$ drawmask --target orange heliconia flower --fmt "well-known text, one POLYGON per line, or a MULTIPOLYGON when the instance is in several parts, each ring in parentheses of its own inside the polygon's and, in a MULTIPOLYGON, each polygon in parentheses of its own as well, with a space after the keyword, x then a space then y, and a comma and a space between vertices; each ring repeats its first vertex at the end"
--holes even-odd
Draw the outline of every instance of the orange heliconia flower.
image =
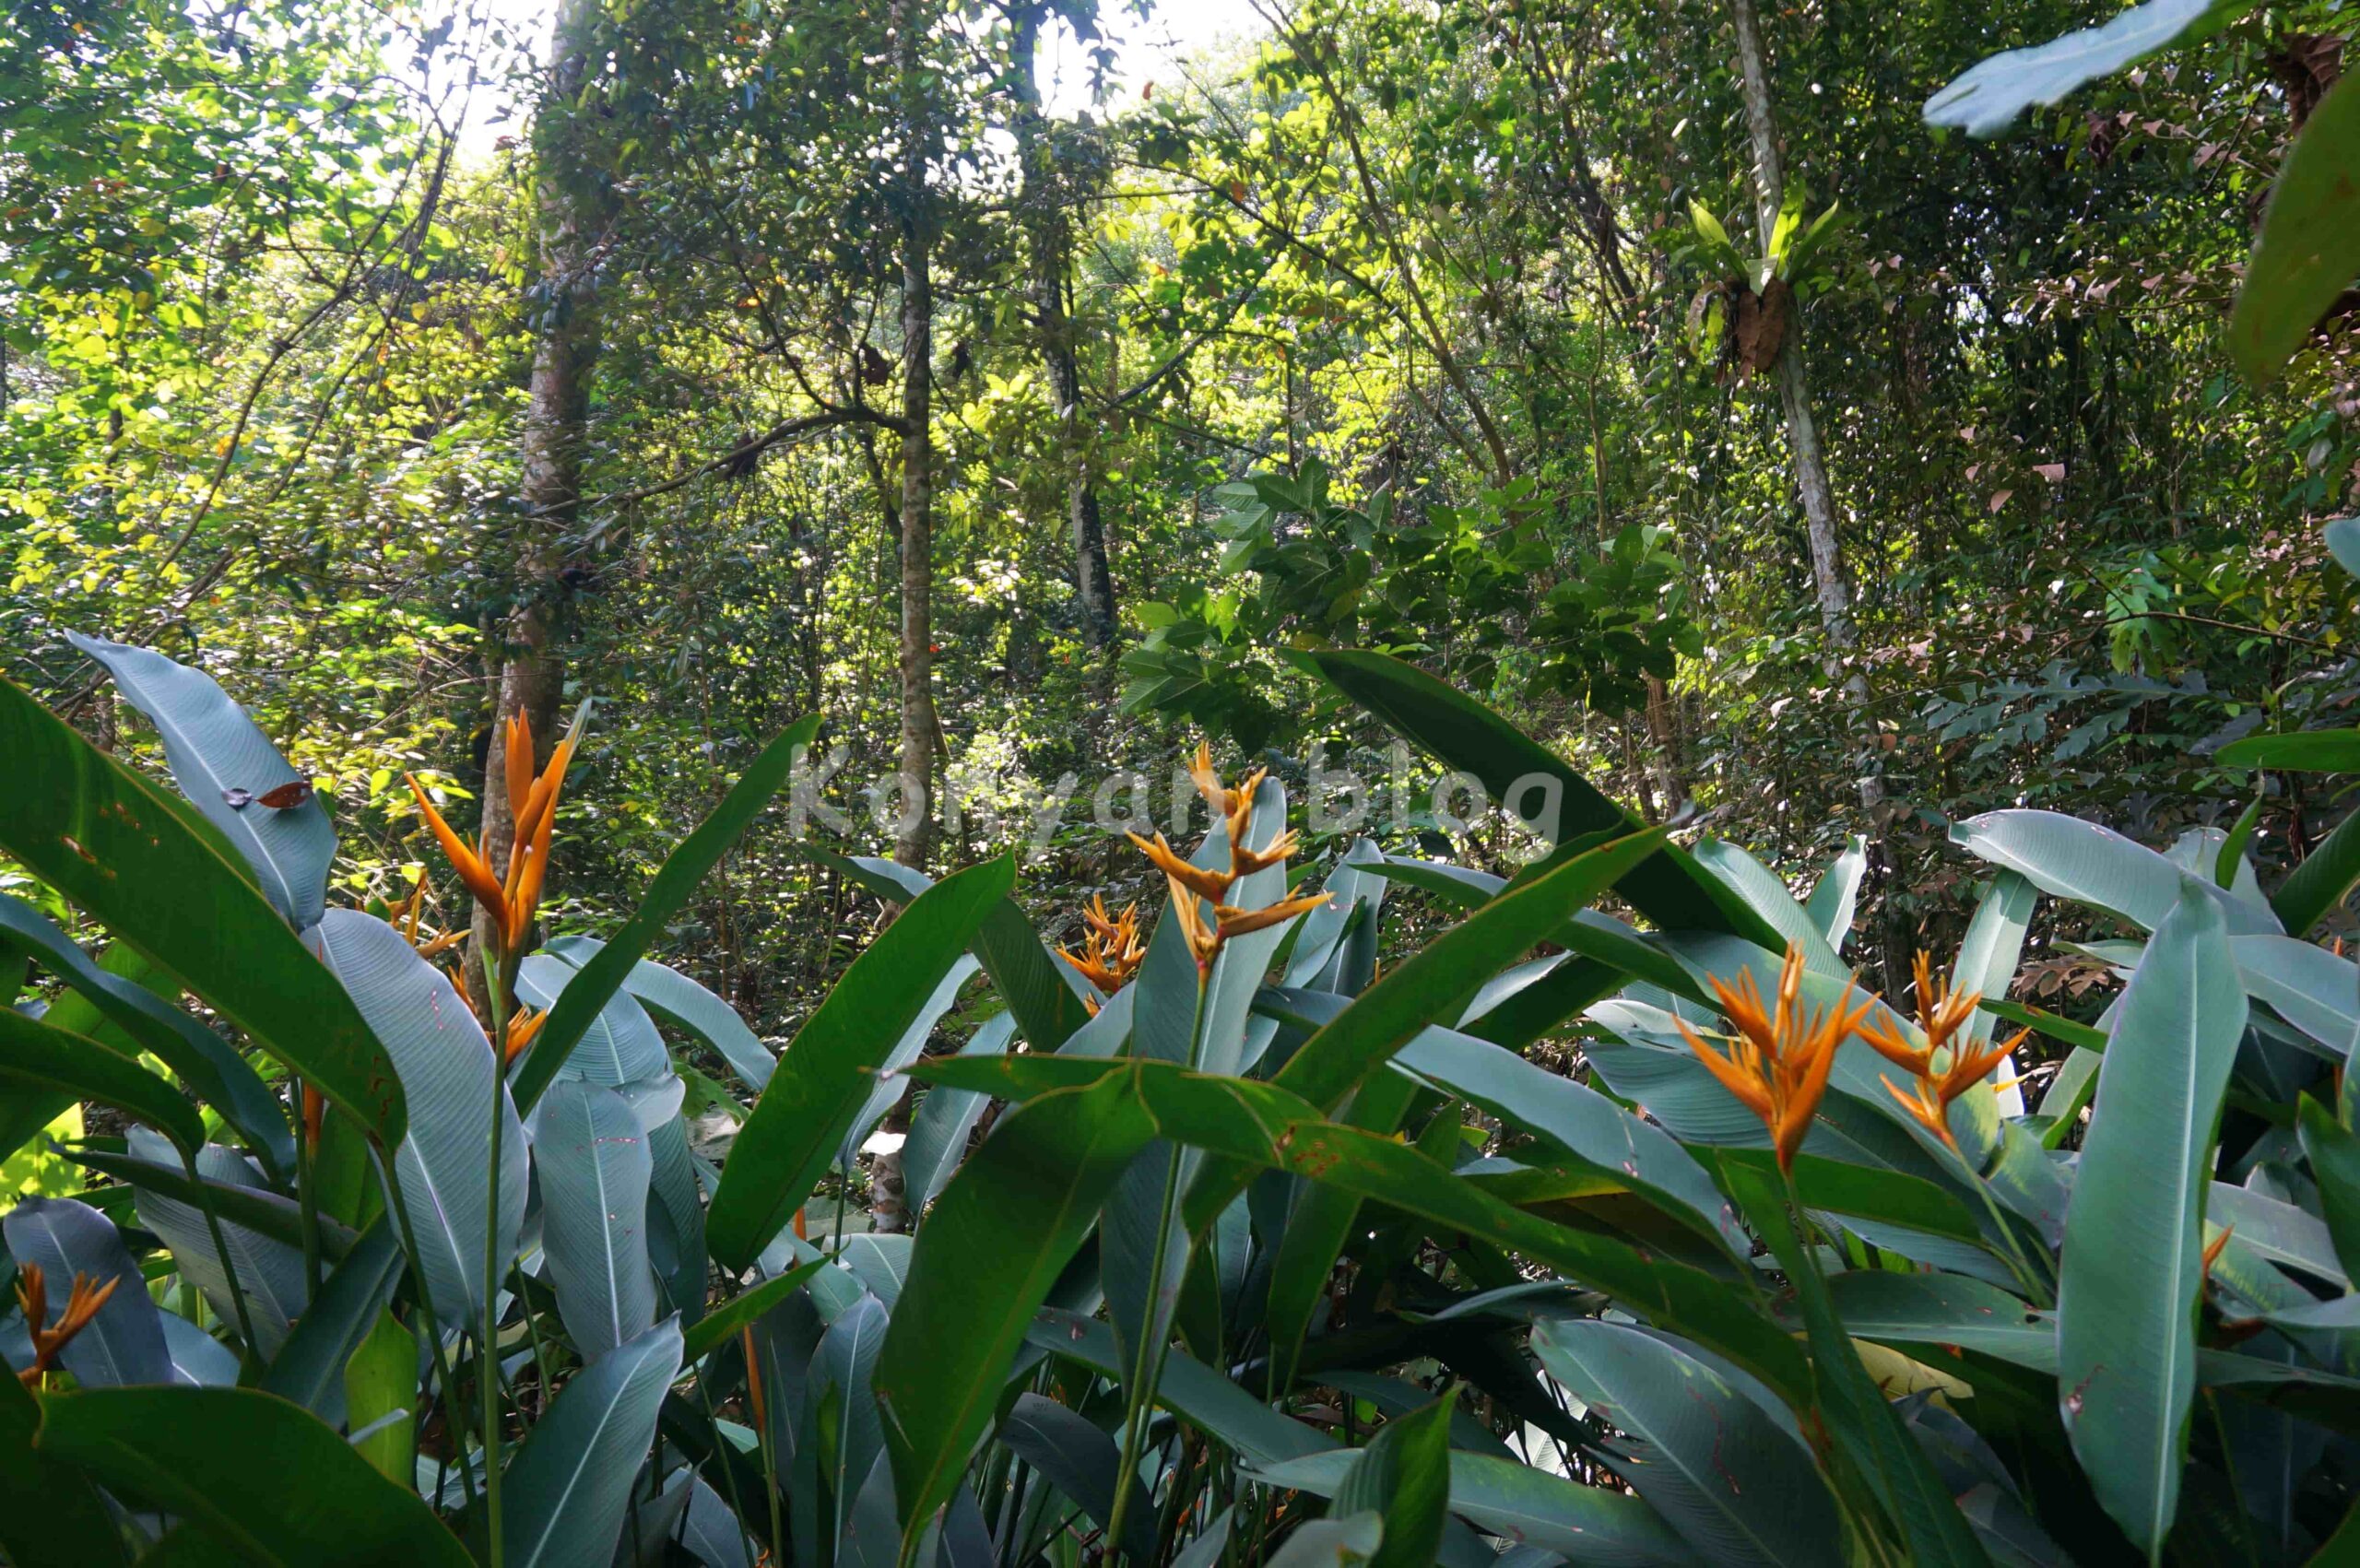
POLYGON ((513 1063, 530 1044, 546 1022, 549 1015, 546 1011, 534 1011, 527 1008, 521 1008, 510 1018, 507 1027, 502 1057, 503 1064, 513 1063))
POLYGON ((1222 946, 1231 938, 1275 925, 1328 902, 1326 894, 1285 897, 1262 909, 1248 911, 1224 902, 1238 878, 1282 864, 1299 846, 1296 833, 1284 830, 1262 851, 1246 848, 1257 793, 1268 772, 1258 769, 1233 789, 1225 786, 1213 766, 1209 743, 1201 741, 1188 774, 1213 812, 1224 821, 1231 862, 1226 871, 1196 867, 1172 847, 1159 831, 1151 840, 1129 833, 1130 840, 1166 877, 1173 907, 1202 976, 1209 973, 1222 946), (1209 919, 1199 899, 1213 906, 1209 919))
POLYGON ((529 723, 518 715, 507 722, 504 754, 513 834, 505 878, 495 874, 480 839, 471 849, 444 820, 413 775, 406 775, 424 818, 462 881, 479 902, 498 912, 501 941, 507 952, 517 951, 537 909, 550 848, 557 800, 582 727, 583 716, 577 716, 572 731, 555 747, 549 767, 536 776, 532 767, 534 749, 529 723))
POLYGON ((1766 1008, 1750 971, 1742 972, 1735 987, 1713 976, 1709 980, 1732 1027, 1726 1054, 1709 1045, 1682 1020, 1678 1025, 1687 1043, 1717 1080, 1761 1118, 1771 1134, 1780 1168, 1789 1170, 1824 1091, 1836 1050, 1855 1031, 1874 1002, 1867 997, 1850 1008, 1840 1004, 1823 1012, 1807 1009, 1800 999, 1804 962, 1800 946, 1790 944, 1780 975, 1774 1009, 1766 1008))
POLYGON ((1884 1057, 1909 1073, 1914 1082, 1906 1093, 1888 1077, 1882 1079, 1888 1091, 1916 1120, 1945 1143, 1956 1148, 1947 1119, 1949 1105, 1978 1083, 2030 1033, 2022 1030, 2004 1043, 1979 1047, 1958 1038, 1982 1000, 1980 993, 1953 991, 1947 977, 1933 973, 1929 956, 1922 949, 1915 956, 1914 970, 1919 1028, 1927 1043, 1914 1046, 1894 1023, 1874 1018, 1858 1029, 1859 1036, 1884 1057))
POLYGON ((23 1263, 16 1292, 34 1347, 34 1362, 16 1374, 24 1385, 35 1388, 64 1350, 101 1310, 121 1282, 120 1277, 108 1278, 101 1286, 79 1271, 76 1274, 65 1307, 54 1327, 43 1327, 47 1305, 44 1270, 37 1263, 23 1263))
POLYGON ((1104 994, 1111 996, 1130 981, 1143 960, 1145 949, 1139 935, 1136 903, 1127 905, 1118 916, 1109 916, 1102 898, 1095 896, 1082 913, 1087 930, 1079 952, 1059 949, 1056 953, 1104 994))

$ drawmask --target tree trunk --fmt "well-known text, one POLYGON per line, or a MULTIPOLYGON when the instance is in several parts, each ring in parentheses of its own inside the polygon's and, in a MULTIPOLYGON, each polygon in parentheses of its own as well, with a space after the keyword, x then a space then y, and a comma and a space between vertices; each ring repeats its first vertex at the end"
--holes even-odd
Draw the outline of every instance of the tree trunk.
MULTIPOLYGON (((595 262, 596 205, 587 191, 572 112, 586 75, 596 8, 585 0, 565 0, 555 17, 548 89, 537 119, 537 191, 543 291, 522 434, 522 517, 518 525, 510 609, 487 629, 498 646, 499 673, 480 800, 488 858, 503 866, 513 838, 502 733, 508 720, 521 717, 531 725, 539 767, 554 745, 565 670, 564 629, 571 593, 567 541, 580 498, 580 459, 585 438, 589 374, 597 348, 595 262)), ((472 931, 478 954, 487 950, 497 926, 497 912, 477 903, 472 931)), ((471 993, 481 985, 480 961, 466 966, 471 993)))
MULTIPOLYGON (((1791 303, 1776 369, 1791 463, 1805 514, 1817 597, 1823 625, 1831 643, 1839 650, 1850 650, 1855 641, 1848 594, 1837 544, 1835 505, 1823 453, 1811 411, 1800 313, 1791 303)), ((1784 198, 1784 174, 1755 0, 1731 0, 1742 78, 1744 103, 1753 153, 1759 236, 1766 248, 1784 198)))
POLYGON ((903 268, 901 314, 903 354, 900 528, 901 613, 899 660, 901 709, 900 760, 903 812, 894 857, 906 866, 922 868, 931 845, 934 819, 931 784, 941 731, 931 689, 932 507, 935 455, 931 432, 933 303, 931 261, 936 228, 927 171, 938 135, 923 70, 927 13, 923 0, 893 0, 891 14, 901 94, 903 268))
POLYGON ((1036 77, 1037 47, 1047 7, 1027 3, 1014 13, 1013 52, 1018 108, 1015 131, 1022 173, 1019 202, 1029 249, 1031 295, 1056 419, 1058 452, 1066 486, 1066 512, 1074 563, 1074 578, 1084 641, 1092 649, 1106 648, 1115 639, 1116 611, 1098 497, 1090 471, 1088 443, 1081 430, 1082 396, 1074 324, 1067 305, 1070 271, 1071 230, 1060 193, 1056 160, 1036 77))

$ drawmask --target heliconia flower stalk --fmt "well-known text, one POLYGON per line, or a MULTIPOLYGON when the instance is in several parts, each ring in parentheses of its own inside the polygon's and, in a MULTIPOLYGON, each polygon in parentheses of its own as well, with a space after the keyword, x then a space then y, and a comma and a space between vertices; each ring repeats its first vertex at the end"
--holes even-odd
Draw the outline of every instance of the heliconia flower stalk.
POLYGON ((1689 1046, 1722 1085, 1765 1123, 1782 1170, 1790 1171, 1823 1095, 1835 1053, 1875 1004, 1866 997, 1856 1008, 1838 1005, 1820 1013, 1807 1009, 1800 1000, 1803 961, 1800 946, 1790 944, 1780 974, 1774 1011, 1765 1008, 1750 970, 1742 973, 1735 987, 1711 976, 1710 982, 1733 1029, 1726 1054, 1710 1046, 1683 1020, 1675 1020, 1689 1046))

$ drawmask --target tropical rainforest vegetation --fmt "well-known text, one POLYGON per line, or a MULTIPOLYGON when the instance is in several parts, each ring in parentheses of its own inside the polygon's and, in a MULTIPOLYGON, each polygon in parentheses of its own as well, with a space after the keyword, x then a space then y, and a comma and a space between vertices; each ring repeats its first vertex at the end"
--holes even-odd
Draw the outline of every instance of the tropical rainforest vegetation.
POLYGON ((19 0, 0 18, 0 1551, 7 1564, 872 1565, 2256 1564, 2360 1562, 2360 964, 2343 955, 2360 870, 2360 108, 2340 0, 1759 7, 1755 0, 1252 0, 1159 53, 1160 8, 1072 0, 19 0))

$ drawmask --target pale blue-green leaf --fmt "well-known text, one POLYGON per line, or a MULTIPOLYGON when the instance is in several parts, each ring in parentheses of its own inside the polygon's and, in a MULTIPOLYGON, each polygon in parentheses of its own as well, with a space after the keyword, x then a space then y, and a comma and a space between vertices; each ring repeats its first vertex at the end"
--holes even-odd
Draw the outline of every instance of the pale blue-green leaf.
POLYGON ((941 1018, 952 1008, 960 992, 981 967, 973 955, 962 954, 938 982, 907 1028, 889 1050, 877 1073, 878 1081, 840 1143, 837 1158, 839 1165, 849 1165, 870 1133, 906 1092, 909 1083, 898 1072, 920 1056, 941 1018))
POLYGON ((175 780, 199 813, 219 829, 253 867, 264 894, 300 933, 316 922, 324 910, 325 878, 336 849, 336 834, 316 794, 283 809, 264 806, 259 797, 284 785, 305 783, 247 714, 210 677, 148 650, 118 644, 68 631, 73 645, 108 669, 123 697, 155 724, 175 780))
POLYGON ((663 1397, 679 1369, 683 1343, 678 1317, 668 1317, 590 1363, 568 1382, 527 1435, 504 1475, 502 1532, 504 1561, 513 1568, 573 1568, 609 1561, 620 1534, 633 1480, 648 1456, 663 1397))
POLYGON ((1806 967, 1814 973, 1836 976, 1849 976, 1827 933, 1796 900, 1785 882, 1743 848, 1722 840, 1708 838, 1700 841, 1694 851, 1696 862, 1730 889, 1788 942, 1802 949, 1806 967))
MULTIPOLYGON (((903 1171, 906 1204, 913 1212, 921 1213, 950 1178, 988 1104, 988 1097, 973 1091, 932 1086, 919 1101, 903 1151, 903 1171)), ((978 1027, 958 1054, 964 1055, 992 1055, 1005 1054, 1015 1029, 1014 1015, 1003 1011, 978 1027)))
MULTIPOLYGON (((656 1027, 638 1000, 626 989, 614 995, 586 1027, 580 1041, 559 1071, 560 1075, 612 1088, 637 1081, 658 1079, 669 1071, 669 1057, 656 1027)), ((540 952, 525 957, 519 968, 515 987, 519 1000, 547 1011, 580 971, 560 959, 540 952)))
POLYGON ((2249 8, 2253 0, 2149 0, 2113 16, 2102 24, 2071 32, 2036 46, 2012 50, 1989 56, 1959 76, 1928 100, 1923 115, 1930 125, 1961 127, 1975 137, 1990 137, 2004 130, 2028 107, 2054 105, 2092 79, 2118 71, 2167 46, 2201 24, 2208 33, 2249 8))
POLYGON ((97 1286, 112 1279, 120 1282, 92 1321, 62 1351, 63 1365, 83 1385, 95 1387, 169 1384, 174 1379, 158 1309, 148 1294, 144 1279, 112 1222, 90 1206, 70 1199, 28 1198, 0 1219, 0 1233, 18 1266, 38 1265, 46 1275, 47 1325, 53 1326, 65 1308, 75 1276, 86 1273, 97 1286))
POLYGON ((1857 834, 1848 839, 1846 849, 1834 859, 1814 886, 1806 904, 1807 914, 1833 949, 1840 953, 1851 932, 1856 916, 1858 895, 1868 867, 1864 840, 1857 834))
MULTIPOLYGON (((738 1077, 759 1093, 775 1069, 775 1059, 734 1008, 708 988, 669 966, 642 958, 626 974, 621 987, 658 1018, 695 1036, 726 1062, 738 1077)), ((579 936, 554 938, 541 949, 578 969, 605 946, 603 940, 579 936)))
MULTIPOLYGON (((220 1317, 234 1326, 238 1321, 231 1291, 231 1275, 243 1293, 257 1341, 254 1349, 266 1361, 276 1357, 286 1343, 290 1326, 303 1315, 309 1299, 301 1251, 226 1220, 220 1226, 227 1260, 215 1246, 203 1211, 143 1186, 135 1200, 140 1225, 162 1239, 184 1277, 199 1287, 220 1317)), ((245 1158, 224 1147, 208 1144, 199 1150, 195 1161, 197 1175, 212 1181, 247 1187, 261 1187, 261 1177, 245 1158)), ((170 1168, 181 1162, 169 1140, 143 1126, 127 1128, 127 1147, 133 1157, 170 1168)))
POLYGON ((646 1214, 654 1159, 637 1117, 617 1093, 596 1085, 560 1078, 537 1104, 532 1120, 533 1154, 542 1202, 543 1245, 566 1331, 586 1361, 596 1359, 644 1331, 655 1321, 655 1288, 647 1249, 646 1214))
POLYGON ((391 925, 359 911, 332 909, 306 937, 311 946, 340 981, 393 1062, 409 1106, 409 1130, 395 1153, 395 1173, 421 1257, 419 1263, 437 1321, 452 1328, 480 1325, 485 1303, 485 1265, 491 1196, 486 1176, 496 1086, 502 1125, 498 1195, 498 1251, 503 1276, 522 1232, 530 1167, 524 1131, 504 1085, 498 1079, 490 1043, 446 974, 420 957, 391 925))
POLYGON ((2229 935, 2280 933, 2274 917, 2112 830, 2061 814, 2039 810, 2015 809, 1992 812, 1952 826, 1952 841, 1992 864, 2020 873, 2042 891, 2118 915, 2142 929, 2153 931, 2172 910, 2183 886, 2192 885, 2221 908, 2229 935))

